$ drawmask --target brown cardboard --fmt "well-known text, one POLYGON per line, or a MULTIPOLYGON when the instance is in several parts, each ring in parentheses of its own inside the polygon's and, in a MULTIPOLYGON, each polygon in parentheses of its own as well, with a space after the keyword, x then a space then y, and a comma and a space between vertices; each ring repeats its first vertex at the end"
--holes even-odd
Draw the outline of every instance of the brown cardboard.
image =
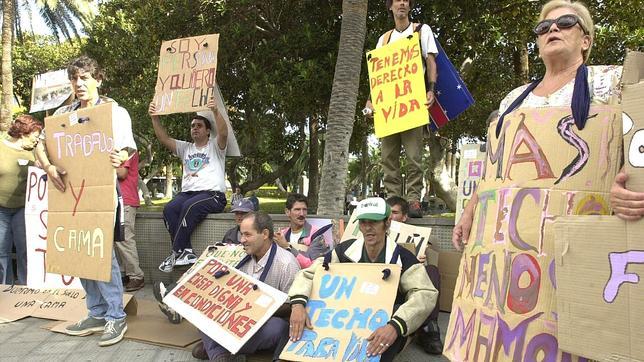
MULTIPOLYGON (((644 317, 644 287, 640 278, 644 273, 644 220, 626 222, 614 216, 571 216, 558 219, 555 223, 555 247, 558 315, 559 319, 558 339, 560 348, 571 353, 602 361, 644 361, 644 329, 641 324, 644 317)), ((627 184, 629 190, 644 192, 644 53, 629 52, 624 63, 622 98, 624 117, 624 168, 629 177, 627 184)))
POLYGON ((175 113, 203 111, 208 109, 207 105, 209 98, 215 95, 218 44, 219 37, 218 33, 164 41, 161 45, 157 80, 155 88, 154 102, 157 106, 158 115, 175 113))
POLYGON ((307 304, 307 310, 314 330, 305 329, 302 339, 296 342, 289 341, 280 355, 280 359, 294 361, 340 361, 349 360, 342 357, 355 352, 356 356, 355 361, 366 361, 366 338, 372 335, 372 331, 390 321, 401 273, 401 267, 393 264, 345 263, 331 263, 326 271, 321 264, 315 272, 311 294, 307 304), (359 320, 365 320, 365 324, 359 323, 349 324, 357 314, 370 316, 359 320), (387 280, 382 279, 384 269, 389 269, 391 273, 387 280), (337 353, 331 353, 329 346, 333 346, 337 353), (320 306, 312 311, 314 305, 320 306))
POLYGON ((450 312, 451 310, 456 281, 457 280, 462 253, 455 251, 439 251, 438 256, 438 261, 440 276, 440 284, 441 288, 439 296, 440 307, 441 311, 450 312))
POLYGON ((111 164, 109 156, 114 147, 112 135, 112 111, 113 103, 105 103, 97 106, 46 118, 47 130, 46 145, 50 161, 55 165, 61 167, 68 172, 64 178, 66 186, 65 192, 61 192, 48 181, 47 259, 46 272, 102 281, 110 281, 116 200, 115 171, 111 164))
POLYGON ((128 329, 125 338, 142 342, 150 343, 158 345, 182 348, 195 342, 201 339, 198 330, 188 321, 184 319, 180 324, 171 324, 162 312, 160 312, 157 302, 148 300, 140 300, 138 304, 139 313, 135 316, 128 315, 127 321, 128 329))
POLYGON ((485 149, 485 145, 479 144, 465 144, 461 147, 460 154, 460 161, 458 177, 458 186, 457 201, 455 219, 455 223, 458 223, 464 208, 474 193, 482 175, 486 153, 480 149, 485 149))

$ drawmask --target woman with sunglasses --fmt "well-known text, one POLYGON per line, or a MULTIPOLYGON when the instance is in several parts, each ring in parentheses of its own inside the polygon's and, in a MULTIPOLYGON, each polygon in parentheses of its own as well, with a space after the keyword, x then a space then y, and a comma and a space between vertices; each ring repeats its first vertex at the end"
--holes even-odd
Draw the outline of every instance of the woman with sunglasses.
MULTIPOLYGON (((499 108, 500 119, 517 108, 526 107, 543 107, 572 106, 573 116, 583 114, 574 118, 586 119, 589 104, 617 104, 620 94, 619 86, 622 66, 586 66, 594 40, 594 23, 587 8, 582 3, 559 0, 551 0, 543 6, 537 23, 533 30, 539 51, 539 57, 543 60, 546 70, 543 78, 512 90, 502 101, 499 108)), ((625 188, 626 175, 622 170, 616 177, 610 191, 611 197, 611 205, 616 215, 627 220, 637 220, 644 216, 644 193, 632 192, 625 188)), ((478 197, 475 192, 472 198, 464 209, 462 217, 453 230, 452 242, 459 251, 467 241, 471 230, 475 207, 478 203, 478 197)), ((500 131, 502 122, 497 124, 500 131)))

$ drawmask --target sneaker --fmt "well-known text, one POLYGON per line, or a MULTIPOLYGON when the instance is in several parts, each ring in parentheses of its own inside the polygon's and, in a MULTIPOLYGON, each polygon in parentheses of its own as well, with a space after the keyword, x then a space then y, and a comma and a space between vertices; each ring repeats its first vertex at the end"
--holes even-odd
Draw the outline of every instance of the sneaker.
POLYGON ((422 218, 423 214, 422 213, 421 205, 419 201, 410 201, 409 203, 409 207, 408 216, 412 218, 422 218))
POLYGON ((120 342, 123 338, 127 330, 127 325, 124 317, 123 319, 119 320, 115 320, 107 321, 102 335, 99 342, 99 346, 109 346, 120 342))
POLYGON ((155 298, 158 302, 158 306, 160 310, 168 319, 170 323, 175 324, 180 324, 182 320, 182 316, 163 302, 163 298, 172 288, 166 289, 165 285, 161 282, 153 284, 153 293, 155 298))
POLYGON ((145 283, 143 278, 130 278, 127 284, 124 285, 125 291, 127 292, 131 292, 136 291, 144 287, 145 283))
POLYGON ((193 264, 197 261, 198 257, 193 253, 192 249, 184 249, 177 257, 175 263, 175 265, 179 266, 190 265, 188 264, 193 264))
POLYGON ((168 273, 172 272, 176 262, 176 258, 178 254, 178 253, 173 250, 169 256, 159 265, 159 270, 163 272, 168 273))
POLYGON ((76 336, 85 336, 90 335, 95 332, 99 332, 103 331, 106 324, 105 318, 97 318, 88 316, 75 324, 67 326, 65 329, 65 333, 69 335, 76 336))

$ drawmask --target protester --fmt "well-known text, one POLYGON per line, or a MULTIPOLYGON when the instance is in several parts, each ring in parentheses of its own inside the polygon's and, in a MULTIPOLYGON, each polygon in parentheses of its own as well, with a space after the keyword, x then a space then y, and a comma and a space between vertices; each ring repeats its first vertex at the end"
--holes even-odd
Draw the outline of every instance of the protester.
POLYGON ((300 340, 305 326, 311 329, 311 323, 305 309, 310 295, 313 281, 316 271, 320 270, 324 262, 369 263, 389 263, 401 265, 402 271, 393 316, 387 324, 375 330, 368 339, 367 354, 371 356, 380 355, 380 361, 391 361, 404 347, 407 337, 419 327, 434 307, 438 294, 422 266, 411 252, 398 245, 386 236, 390 224, 389 217, 392 211, 382 198, 368 198, 360 202, 355 212, 363 238, 347 240, 339 244, 323 258, 319 258, 308 268, 298 273, 289 292, 292 308, 291 312, 289 337, 293 341, 300 340))
POLYGON ((154 130, 158 139, 165 147, 182 160, 183 166, 182 191, 175 196, 165 207, 163 213, 165 223, 170 235, 172 244, 172 250, 170 254, 159 266, 160 271, 170 273, 177 266, 194 264, 198 258, 193 251, 190 238, 193 231, 200 222, 210 213, 221 213, 226 206, 225 185, 225 160, 228 132, 227 124, 217 108, 214 98, 210 98, 208 106, 215 115, 216 140, 210 140, 211 123, 205 117, 198 115, 193 115, 191 125, 191 137, 193 142, 186 142, 169 137, 165 129, 161 124, 154 101, 150 103, 149 110, 154 130))
MULTIPOLYGON (((423 349, 426 353, 435 355, 442 354, 443 346, 440 335, 440 329, 438 324, 439 306, 439 298, 437 297, 435 306, 427 319, 417 331, 417 342, 423 349)), ((408 214, 409 206, 406 200, 398 196, 391 196, 386 201, 391 209, 391 214, 388 220, 404 223, 408 222, 408 214)), ((425 267, 428 277, 440 295, 440 273, 437 266, 427 264, 425 267)), ((424 263, 427 258, 425 254, 418 256, 419 262, 424 263)))
POLYGON ((275 233, 276 241, 279 246, 292 252, 297 259, 302 269, 310 266, 315 259, 321 256, 329 250, 329 248, 324 237, 325 230, 319 229, 306 221, 308 210, 308 199, 304 194, 292 193, 287 196, 285 212, 289 220, 289 227, 283 229, 275 233))
POLYGON ((221 243, 226 244, 240 244, 241 234, 240 225, 244 217, 249 213, 255 211, 252 202, 250 200, 242 198, 237 201, 238 202, 233 203, 231 211, 234 215, 236 226, 228 230, 225 234, 221 242, 221 243))
MULTIPOLYGON (((594 23, 587 8, 579 2, 571 2, 560 0, 552 0, 544 5, 534 30, 539 56, 545 64, 545 74, 542 79, 517 88, 509 93, 502 101, 499 108, 500 120, 495 131, 500 131, 503 117, 508 113, 518 108, 529 107, 546 107, 571 106, 577 97, 579 103, 594 104, 605 104, 613 102, 620 92, 619 83, 621 76, 621 67, 611 66, 586 66, 594 39, 594 23), (590 99, 582 103, 583 92, 575 93, 575 84, 584 82, 584 87, 578 87, 588 91, 590 99)), ((625 219, 640 218, 644 213, 644 193, 637 193, 626 190, 624 186, 625 175, 622 170, 616 177, 611 192, 611 200, 617 215, 625 219)), ((453 231, 452 242, 459 251, 468 240, 479 195, 475 192, 467 204, 459 221, 453 231)), ((573 105, 573 117, 578 109, 585 108, 573 105)))
MULTIPOLYGON (((424 147, 423 138, 425 126, 421 126, 402 132, 381 138, 381 155, 385 188, 387 196, 402 196, 402 181, 400 168, 401 146, 404 148, 407 159, 407 193, 406 197, 409 201, 410 207, 409 216, 415 218, 423 217, 420 202, 421 192, 423 187, 422 152, 424 147)), ((437 77, 437 70, 435 58, 438 52, 432 30, 428 25, 411 23, 409 16, 415 0, 386 0, 387 11, 391 11, 395 25, 393 29, 380 36, 376 49, 395 41, 409 36, 416 32, 419 34, 426 74, 427 106, 429 108, 435 101, 434 89, 437 77)), ((367 100, 365 108, 371 111, 369 116, 373 116, 374 109, 371 101, 367 100)))
POLYGON ((257 196, 255 191, 249 191, 248 193, 248 197, 247 197, 252 203, 254 207, 254 211, 259 211, 259 200, 257 196))
MULTIPOLYGON (((65 331, 68 335, 83 336, 102 331, 99 346, 107 346, 117 343, 122 340, 127 330, 126 317, 123 307, 123 288, 115 250, 111 257, 111 279, 107 282, 103 282, 81 278, 80 281, 86 293, 86 302, 88 310, 88 316, 77 323, 66 327, 65 331)), ((68 66, 67 71, 76 99, 72 104, 59 108, 54 114, 62 114, 108 102, 116 102, 106 97, 99 96, 98 90, 104 78, 104 74, 95 60, 86 56, 82 56, 71 61, 68 66)), ((114 146, 110 158, 112 167, 119 168, 136 150, 136 145, 133 138, 130 116, 124 108, 116 105, 112 115, 112 127, 114 146)), ((36 151, 38 159, 54 186, 62 192, 66 189, 63 179, 67 171, 51 163, 46 154, 43 146, 39 144, 36 151)), ((115 241, 123 241, 123 236, 118 226, 122 223, 119 210, 123 207, 118 203, 116 213, 115 241)), ((117 193, 120 194, 120 189, 117 184, 117 193)), ((101 167, 110 167, 106 165, 101 167)))
MULTIPOLYGON (((262 212, 256 212, 245 215, 240 225, 241 235, 241 242, 247 255, 235 268, 283 292, 287 293, 293 282, 296 273, 300 270, 298 262, 292 254, 277 246, 273 241, 273 222, 269 215, 262 212)), ((236 356, 229 353, 226 349, 202 332, 202 344, 198 344, 193 350, 193 357, 201 359, 208 359, 222 362, 227 361, 238 361, 238 355, 252 354, 258 351, 274 351, 282 337, 288 333, 288 321, 277 316, 287 313, 291 306, 287 303, 280 308, 242 347, 236 356)))
POLYGON ((124 287, 126 292, 132 292, 143 288, 144 284, 144 274, 139 264, 139 257, 135 238, 135 225, 137 209, 140 205, 138 190, 138 180, 139 176, 138 171, 139 157, 138 152, 136 152, 116 170, 122 194, 124 206, 124 227, 125 241, 115 244, 117 258, 121 267, 121 271, 125 276, 127 281, 124 287))
POLYGON ((234 188, 234 192, 231 196, 231 205, 233 205, 235 204, 244 197, 242 193, 241 194, 241 189, 240 187, 236 185, 234 188))
POLYGON ((28 167, 33 165, 35 161, 33 150, 37 144, 42 128, 42 124, 32 116, 22 115, 17 117, 8 130, 9 139, 3 139, 0 143, 0 189, 0 283, 7 285, 17 284, 24 285, 27 281, 27 257, 25 223, 24 210, 26 189, 28 173, 28 167), (11 255, 14 245, 16 250, 16 261, 17 271, 14 275, 11 255))

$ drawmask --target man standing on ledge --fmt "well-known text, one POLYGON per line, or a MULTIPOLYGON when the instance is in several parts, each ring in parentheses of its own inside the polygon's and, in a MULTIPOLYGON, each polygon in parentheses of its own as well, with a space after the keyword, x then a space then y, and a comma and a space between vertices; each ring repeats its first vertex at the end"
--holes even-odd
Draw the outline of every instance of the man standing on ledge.
MULTIPOLYGON (((421 218, 422 214, 420 199, 422 188, 423 173, 422 168, 423 134, 425 126, 422 126, 382 138, 381 143, 381 156, 384 175, 384 185, 388 196, 402 196, 402 182, 400 168, 400 160, 401 146, 404 147, 407 158, 407 193, 406 198, 409 202, 409 216, 413 218, 421 218)), ((428 109, 435 101, 434 89, 437 77, 437 70, 435 58, 438 51, 432 30, 428 25, 411 23, 409 17, 410 11, 414 4, 414 0, 386 0, 386 8, 392 12, 395 24, 395 28, 387 32, 380 37, 376 47, 380 47, 418 32, 420 39, 426 74, 425 80, 427 95, 426 105, 428 109)), ((371 101, 367 100, 366 109, 370 110, 372 117, 374 111, 371 101)))
POLYGON ((210 213, 219 213, 224 210, 226 203, 224 170, 228 131, 227 124, 216 106, 214 98, 210 98, 208 106, 214 114, 216 133, 216 140, 210 140, 210 133, 211 125, 207 118, 199 115, 193 115, 191 125, 191 135, 193 142, 187 142, 170 138, 161 123, 154 102, 150 102, 149 111, 156 136, 163 145, 174 154, 181 158, 183 166, 182 191, 173 198, 166 206, 163 212, 164 220, 172 241, 172 250, 170 254, 158 267, 161 272, 171 273, 175 265, 185 265, 194 264, 198 258, 193 251, 190 238, 195 227, 210 213))

